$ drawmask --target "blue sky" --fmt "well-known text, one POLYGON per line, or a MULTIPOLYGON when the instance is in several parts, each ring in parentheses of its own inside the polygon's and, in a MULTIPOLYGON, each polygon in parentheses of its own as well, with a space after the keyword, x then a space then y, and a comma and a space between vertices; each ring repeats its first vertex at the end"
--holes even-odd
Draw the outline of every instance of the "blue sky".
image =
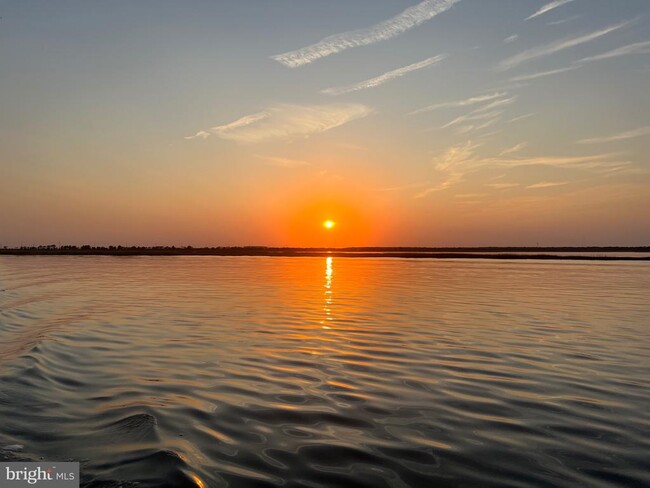
POLYGON ((309 194, 357 208, 372 231, 345 244, 465 245, 512 244, 649 244, 650 226, 641 215, 648 210, 650 115, 647 89, 650 72, 650 4, 644 0, 573 0, 285 1, 112 2, 0 1, 0 186, 2 207, 0 245, 47 242, 241 244, 301 244, 277 230, 291 219, 292 208, 309 205, 309 194))

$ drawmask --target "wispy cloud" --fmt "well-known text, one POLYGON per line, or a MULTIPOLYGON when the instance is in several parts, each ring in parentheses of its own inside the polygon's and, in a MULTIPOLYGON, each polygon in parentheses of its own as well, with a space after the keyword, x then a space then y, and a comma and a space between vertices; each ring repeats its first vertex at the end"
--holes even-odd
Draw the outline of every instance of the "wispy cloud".
POLYGON ((565 185, 569 183, 568 181, 558 182, 549 182, 543 181, 545 182, 541 182, 534 184, 530 185, 525 188, 530 189, 538 189, 554 187, 561 186, 565 185))
POLYGON ((485 129, 493 125, 500 120, 504 111, 495 109, 511 104, 518 98, 514 96, 509 98, 500 98, 494 99, 488 103, 477 108, 470 112, 457 117, 445 124, 439 129, 445 129, 460 124, 464 124, 456 129, 456 134, 465 134, 485 129))
POLYGON ((528 20, 544 14, 574 0, 555 0, 543 6, 537 11, 525 19, 528 20))
POLYGON ((578 66, 570 66, 567 67, 546 71, 534 73, 527 75, 518 76, 510 79, 511 82, 518 82, 534 80, 535 79, 553 75, 569 71, 574 70, 578 68, 578 66))
POLYGON ((501 183, 494 183, 484 185, 495 189, 505 189, 512 188, 520 186, 520 184, 518 183, 508 183, 505 182, 501 183))
MULTIPOLYGON (((481 171, 508 170, 530 166, 543 166, 559 168, 570 168, 592 173, 601 177, 607 177, 613 174, 619 174, 632 172, 636 170, 632 162, 619 160, 616 153, 608 153, 574 156, 548 156, 518 157, 510 155, 525 147, 523 143, 503 151, 499 156, 483 156, 479 154, 480 143, 468 142, 453 146, 434 159, 434 173, 437 181, 433 184, 422 188, 414 197, 421 198, 435 192, 445 190, 464 181, 468 175, 481 171)), ((507 175, 503 174, 487 182, 485 186, 500 190, 522 186, 522 183, 514 182, 495 181, 507 175)), ((543 181, 525 187, 532 189, 563 185, 569 183, 564 181, 556 182, 543 181)))
POLYGON ((254 143, 303 137, 333 129, 354 120, 368 116, 373 111, 368 107, 361 104, 294 105, 280 104, 271 107, 262 112, 246 116, 227 124, 200 131, 196 134, 187 138, 205 138, 213 135, 223 139, 231 140, 242 143, 254 143))
POLYGON ((525 148, 528 144, 527 142, 523 142, 518 144, 517 144, 502 151, 499 155, 501 156, 518 152, 525 148))
POLYGON ((228 134, 236 131, 256 122, 257 122, 266 118, 270 115, 268 112, 261 112, 245 116, 230 123, 223 125, 214 127, 206 131, 202 130, 191 136, 186 136, 185 139, 203 138, 204 139, 212 135, 216 135, 220 137, 227 138, 228 134))
POLYGON ((562 19, 561 19, 554 21, 548 22, 547 25, 551 25, 555 26, 556 25, 560 25, 582 17, 584 15, 575 15, 562 19))
POLYGON ((592 41, 628 25, 631 21, 626 21, 580 36, 557 41, 530 49, 522 52, 503 61, 499 65, 499 69, 504 70, 510 69, 517 65, 567 49, 579 45, 592 41))
POLYGON ((441 128, 447 128, 462 122, 467 122, 471 121, 491 119, 497 117, 503 113, 500 111, 495 111, 491 112, 472 113, 468 114, 457 117, 446 124, 441 128))
MULTIPOLYGON (((595 155, 577 156, 541 156, 525 158, 507 157, 484 158, 476 162, 477 166, 496 168, 520 168, 528 166, 543 166, 559 168, 570 168, 588 172, 596 175, 607 176, 613 173, 611 172, 629 171, 634 169, 634 162, 618 160, 616 154, 593 154, 595 155)), ((541 187, 541 185, 534 188, 541 187)))
POLYGON ((366 28, 342 33, 327 37, 316 43, 300 49, 272 56, 273 59, 289 67, 295 68, 311 63, 317 60, 350 48, 368 45, 387 40, 399 35, 431 19, 437 15, 449 9, 460 0, 426 0, 416 5, 385 21, 366 28))
POLYGON ((493 125, 497 122, 501 120, 500 114, 486 121, 482 124, 478 126, 474 127, 474 130, 482 130, 493 125))
POLYGON ((286 168, 291 168, 310 165, 312 163, 302 160, 297 160, 283 157, 269 156, 258 155, 254 155, 255 157, 264 161, 272 165, 281 167, 286 168))
POLYGON ((508 37, 503 40, 504 43, 510 43, 516 40, 519 36, 516 34, 515 34, 508 37))
MULTIPOLYGON (((461 127, 457 130, 457 134, 465 134, 472 131, 479 131, 490 127, 496 123, 501 119, 500 114, 503 112, 499 112, 493 115, 487 120, 477 125, 475 124, 466 125, 461 127)), ((485 134, 482 134, 481 137, 485 137, 485 134)))
POLYGON ((479 140, 484 140, 491 137, 501 133, 501 130, 494 130, 492 131, 483 133, 478 135, 479 140))
POLYGON ((613 163, 620 164, 620 161, 611 161, 616 156, 613 154, 594 154, 596 155, 578 156, 549 156, 522 158, 487 158, 482 161, 486 163, 509 167, 517 167, 537 165, 553 166, 557 167, 566 166, 570 166, 588 168, 593 168, 600 167, 605 163, 609 164, 613 163))
POLYGON ((487 111, 492 110, 496 108, 503 107, 509 105, 513 103, 517 100, 517 96, 507 98, 503 98, 494 100, 487 104, 477 108, 471 113, 475 113, 487 111))
POLYGON ((376 77, 351 85, 342 87, 330 88, 321 91, 321 93, 329 95, 337 95, 356 91, 375 87, 383 84, 393 79, 401 77, 410 72, 434 65, 439 63, 445 59, 448 55, 442 54, 424 60, 404 67, 393 70, 376 77))
POLYGON ((470 106, 503 97, 508 94, 505 92, 496 92, 496 93, 481 95, 457 101, 445 102, 427 106, 409 113, 409 115, 413 115, 443 108, 460 107, 470 106))
POLYGON ((650 41, 640 42, 631 44, 614 49, 598 55, 583 58, 577 61, 577 63, 583 63, 602 60, 631 54, 639 54, 650 53, 650 41))
POLYGON ((537 114, 534 112, 530 113, 529 113, 517 116, 509 120, 508 123, 511 123, 523 120, 531 117, 537 114))
POLYGON ((609 136, 599 137, 595 138, 583 139, 576 142, 583 144, 592 144, 612 142, 630 139, 643 136, 650 135, 650 126, 646 126, 616 134, 609 136))
POLYGON ((474 167, 477 161, 476 151, 480 144, 468 141, 465 143, 450 147, 444 153, 433 160, 434 169, 439 179, 436 183, 422 190, 415 194, 415 198, 422 198, 432 193, 444 190, 462 181, 466 173, 474 167))

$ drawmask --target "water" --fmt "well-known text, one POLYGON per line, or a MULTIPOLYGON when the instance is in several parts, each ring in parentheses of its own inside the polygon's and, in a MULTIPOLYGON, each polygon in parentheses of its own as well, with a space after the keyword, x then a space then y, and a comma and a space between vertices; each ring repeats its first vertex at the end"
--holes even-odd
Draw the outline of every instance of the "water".
POLYGON ((376 259, 370 258, 162 257, 4 257, 0 258, 0 420, 0 459, 80 460, 84 486, 356 486, 417 487, 650 486, 650 448, 650 263, 376 259))

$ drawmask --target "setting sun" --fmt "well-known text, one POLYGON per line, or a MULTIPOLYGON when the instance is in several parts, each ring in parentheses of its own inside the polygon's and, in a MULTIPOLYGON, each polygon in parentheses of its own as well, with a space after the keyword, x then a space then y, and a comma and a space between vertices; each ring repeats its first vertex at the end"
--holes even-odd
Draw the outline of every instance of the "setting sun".
POLYGON ((383 486, 646 486, 650 488, 650 443, 638 433, 650 430, 648 374, 649 331, 650 245, 650 147, 650 0, 356 0, 193 1, 191 13, 182 2, 31 0, 0 0, 0 251, 0 421, 0 481, 0 488, 48 480, 83 488, 89 485, 212 488, 228 485, 383 486), (43 414, 40 405, 64 406, 65 423, 43 414))

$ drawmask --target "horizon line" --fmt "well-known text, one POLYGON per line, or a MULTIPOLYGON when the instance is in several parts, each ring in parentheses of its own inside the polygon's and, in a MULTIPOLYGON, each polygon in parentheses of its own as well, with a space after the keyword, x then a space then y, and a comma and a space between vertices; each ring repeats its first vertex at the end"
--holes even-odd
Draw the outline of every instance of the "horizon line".
POLYGON ((134 257, 140 256, 163 257, 195 256, 250 257, 291 257, 390 258, 468 259, 533 260, 576 260, 629 261, 650 261, 650 246, 623 247, 619 246, 561 247, 461 247, 348 247, 344 248, 241 246, 196 248, 191 246, 181 247, 147 246, 119 247, 65 246, 59 248, 52 245, 30 248, 0 248, 0 255, 27 256, 95 256, 134 257), (633 253, 646 253, 633 256, 614 254, 618 252, 633 253))

